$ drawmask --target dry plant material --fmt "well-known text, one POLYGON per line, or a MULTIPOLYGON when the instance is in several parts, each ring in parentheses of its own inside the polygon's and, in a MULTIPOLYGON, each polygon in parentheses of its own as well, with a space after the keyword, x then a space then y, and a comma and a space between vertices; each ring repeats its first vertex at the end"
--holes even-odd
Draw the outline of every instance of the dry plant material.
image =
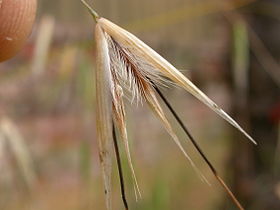
MULTIPOLYGON (((134 170, 130 153, 126 128, 125 113, 125 109, 123 100, 124 90, 131 94, 131 100, 142 101, 146 102, 154 113, 163 124, 166 130, 193 167, 200 175, 198 170, 181 144, 164 113, 156 97, 156 93, 161 94, 157 87, 162 85, 167 86, 171 83, 178 85, 186 90, 239 130, 256 145, 256 143, 234 120, 200 90, 178 70, 151 48, 132 34, 106 19, 101 17, 83 0, 81 0, 89 10, 96 22, 95 31, 95 36, 97 48, 96 86, 97 116, 97 136, 99 144, 99 150, 100 158, 103 174, 107 209, 112 209, 111 199, 112 195, 111 184, 112 152, 114 143, 113 130, 113 124, 115 124, 124 145, 129 165, 134 181, 134 185, 136 196, 141 196, 134 170)), ((215 176, 240 210, 242 207, 213 167, 196 143, 193 138, 190 139, 208 165, 215 176)))
POLYGON ((17 127, 13 122, 13 121, 8 118, 4 117, 3 116, 0 120, 0 157, 5 155, 1 155, 1 150, 5 153, 6 151, 4 147, 5 143, 6 143, 16 160, 19 167, 21 173, 27 185, 30 189, 33 187, 36 180, 36 174, 34 168, 33 162, 29 151, 28 150, 26 143, 22 136, 17 127))
POLYGON ((32 71, 34 75, 41 75, 44 71, 46 64, 50 47, 53 40, 55 24, 55 19, 52 17, 47 15, 42 17, 39 24, 38 25, 38 34, 35 43, 34 55, 32 61, 32 71))

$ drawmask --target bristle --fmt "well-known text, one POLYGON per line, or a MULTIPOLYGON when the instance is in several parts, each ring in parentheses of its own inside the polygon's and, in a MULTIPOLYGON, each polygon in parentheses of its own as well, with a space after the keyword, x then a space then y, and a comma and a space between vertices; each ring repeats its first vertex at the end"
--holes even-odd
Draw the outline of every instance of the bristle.
POLYGON ((120 85, 126 88, 131 94, 131 101, 142 102, 144 93, 145 91, 145 87, 147 84, 150 85, 153 83, 159 86, 168 86, 171 82, 163 76, 163 74, 157 69, 144 59, 139 56, 135 55, 128 46, 123 46, 117 42, 111 37, 108 35, 107 37, 109 45, 110 50, 111 68, 112 71, 116 76, 117 81, 119 81, 120 85))

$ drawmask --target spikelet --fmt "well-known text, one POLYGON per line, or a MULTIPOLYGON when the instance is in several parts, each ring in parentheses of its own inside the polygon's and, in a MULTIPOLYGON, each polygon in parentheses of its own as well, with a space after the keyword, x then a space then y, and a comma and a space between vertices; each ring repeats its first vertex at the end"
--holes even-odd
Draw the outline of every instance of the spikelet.
MULTIPOLYGON (((186 90, 198 99, 239 130, 256 145, 256 143, 232 118, 210 99, 179 71, 152 49, 132 34, 128 32, 104 18, 99 18, 97 23, 104 31, 107 35, 111 51, 117 51, 112 53, 115 59, 111 59, 111 70, 115 72, 117 79, 121 84, 132 92, 132 98, 143 99, 149 104, 153 111, 163 123, 166 129, 180 149, 188 159, 196 170, 197 171, 193 163, 181 145, 176 135, 173 131, 160 106, 156 99, 153 87, 153 84, 169 83, 165 80, 168 78, 173 82, 186 90)), ((129 161, 130 161, 130 156, 127 148, 127 154, 129 161)), ((123 138, 127 147, 127 138, 123 138)), ((131 161, 130 163, 132 169, 131 161)))
POLYGON ((110 185, 111 167, 111 152, 113 143, 112 136, 112 119, 114 119, 114 123, 119 131, 121 139, 124 144, 129 166, 133 177, 136 194, 141 195, 139 189, 132 162, 127 135, 125 119, 125 109, 123 101, 123 95, 124 89, 131 94, 131 101, 145 101, 154 113, 163 124, 166 130, 197 172, 200 174, 198 170, 182 146, 165 115, 156 97, 155 90, 155 86, 163 85, 168 86, 169 83, 173 83, 185 89, 245 135, 251 141, 256 144, 256 142, 226 113, 210 99, 179 71, 172 65, 147 45, 132 34, 106 19, 98 16, 89 6, 84 0, 81 0, 87 7, 96 21, 97 63, 96 77, 97 117, 97 125, 98 139, 100 147, 100 156, 105 185, 107 209, 111 209, 111 189, 110 185))

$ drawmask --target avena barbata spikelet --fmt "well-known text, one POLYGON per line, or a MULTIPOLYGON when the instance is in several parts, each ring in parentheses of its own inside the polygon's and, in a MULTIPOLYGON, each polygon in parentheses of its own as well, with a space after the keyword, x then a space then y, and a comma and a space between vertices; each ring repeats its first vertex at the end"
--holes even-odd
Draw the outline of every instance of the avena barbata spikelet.
MULTIPOLYGON (((133 176, 136 194, 140 195, 139 188, 136 179, 129 150, 125 118, 125 111, 123 99, 124 89, 131 94, 132 100, 147 102, 151 109, 163 124, 167 131, 194 168, 198 171, 190 158, 182 146, 165 115, 156 97, 156 87, 162 85, 167 85, 171 82, 183 88, 193 95, 227 121, 239 130, 254 143, 256 143, 234 120, 210 99, 179 71, 172 65, 151 48, 132 34, 108 20, 97 15, 84 0, 81 0, 87 7, 96 21, 95 32, 95 36, 97 48, 96 89, 97 112, 97 128, 100 157, 103 173, 107 209, 111 209, 111 164, 113 145, 112 134, 113 126, 116 125, 125 148, 126 153, 131 171, 133 176)), ((215 170, 212 170, 214 174, 223 185, 225 185, 217 175, 215 170)), ((227 186, 224 186, 226 190, 230 192, 227 186)), ((233 200, 236 198, 232 194, 233 200)), ((241 204, 238 208, 242 209, 241 204)))

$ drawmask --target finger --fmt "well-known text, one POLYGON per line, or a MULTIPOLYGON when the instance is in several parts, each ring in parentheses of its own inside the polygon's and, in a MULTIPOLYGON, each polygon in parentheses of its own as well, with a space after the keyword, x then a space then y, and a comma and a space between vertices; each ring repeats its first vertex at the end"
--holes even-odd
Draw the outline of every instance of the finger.
POLYGON ((26 41, 28 37, 31 32, 35 17, 36 13, 37 5, 37 0, 0 0, 0 62, 4 61, 14 56, 22 47, 26 41))

